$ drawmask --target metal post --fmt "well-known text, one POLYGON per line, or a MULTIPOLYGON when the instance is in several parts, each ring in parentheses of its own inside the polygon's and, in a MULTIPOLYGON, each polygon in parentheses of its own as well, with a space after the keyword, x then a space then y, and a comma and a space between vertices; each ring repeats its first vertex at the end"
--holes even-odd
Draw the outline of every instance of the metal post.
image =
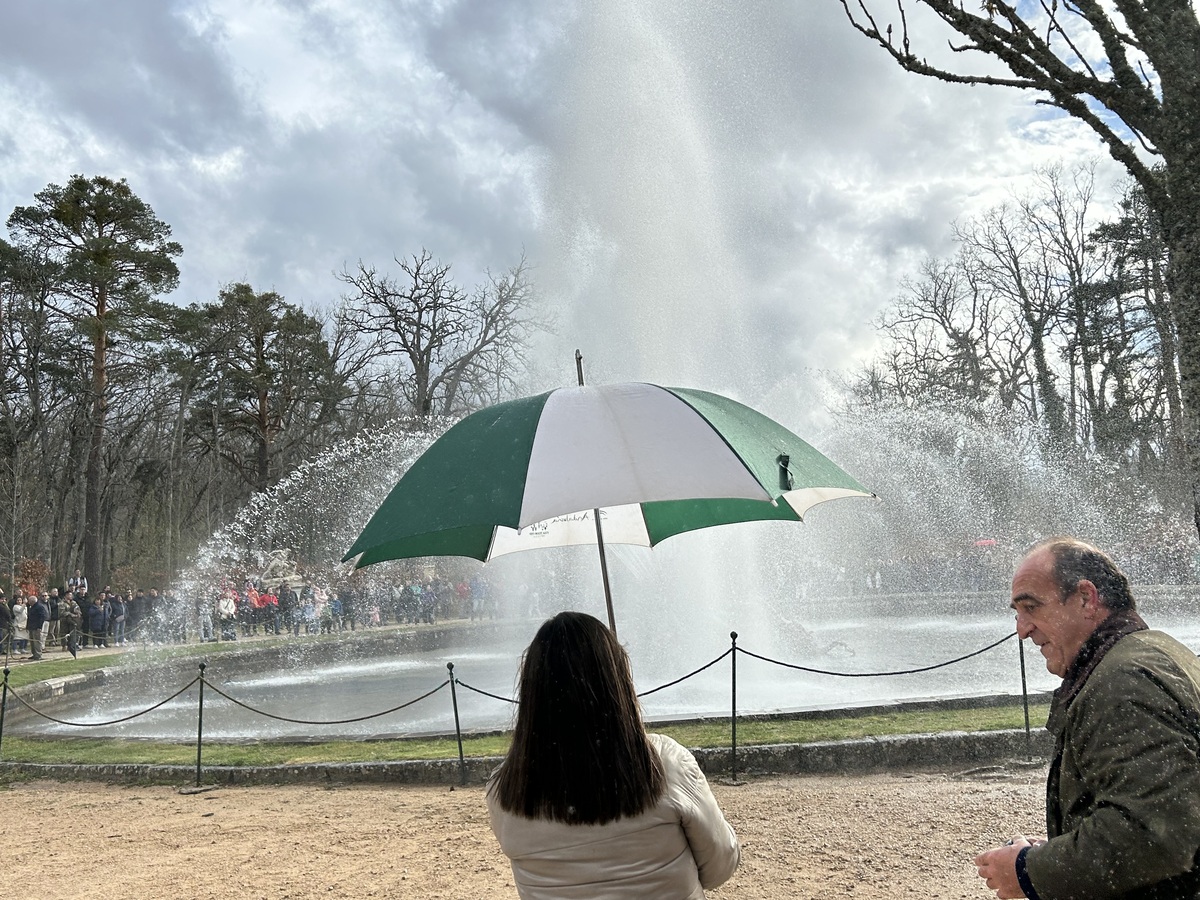
POLYGON ((731 677, 732 681, 731 694, 732 701, 731 722, 731 780, 736 781, 737 761, 737 702, 736 698, 737 676, 736 672, 737 646, 736 642, 738 636, 736 632, 731 632, 731 677))
POLYGON ((1032 760, 1033 756, 1029 706, 1024 649, 1024 642, 1018 634, 1018 641, 1024 714, 1024 719, 1026 738, 1026 750, 1027 760, 1032 760))
MULTIPOLYGON (((617 632, 605 549, 601 520, 600 508, 595 508, 593 512, 606 606, 610 629, 615 636, 617 632)), ((585 385, 581 353, 577 348, 575 355, 578 385, 582 387, 585 385)))
MULTIPOLYGON (((0 689, 0 760, 2 760, 2 743, 3 739, 5 714, 9 684, 10 668, 6 665, 3 671, 3 683, 0 689)), ((0 602, 5 602, 2 598, 0 602)))
POLYGON ((199 665, 199 690, 196 770, 195 781, 196 787, 200 787, 202 780, 202 750, 203 728, 204 688, 204 673, 207 665, 202 661, 199 665))
POLYGON ((447 667, 449 674, 453 707, 460 766, 460 783, 465 786, 467 782, 467 777, 463 747, 459 713, 456 694, 454 667, 453 662, 448 662, 447 667))

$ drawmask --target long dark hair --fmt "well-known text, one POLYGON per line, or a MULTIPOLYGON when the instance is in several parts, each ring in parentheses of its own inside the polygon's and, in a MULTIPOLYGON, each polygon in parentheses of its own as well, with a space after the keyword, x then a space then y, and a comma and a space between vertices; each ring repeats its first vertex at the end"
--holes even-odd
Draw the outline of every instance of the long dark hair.
POLYGON ((565 611, 543 623, 524 655, 520 677, 519 706, 511 748, 489 788, 499 805, 508 812, 530 818, 545 818, 573 824, 598 824, 641 813, 658 800, 666 785, 660 759, 646 738, 626 652, 606 626, 590 615, 565 611))

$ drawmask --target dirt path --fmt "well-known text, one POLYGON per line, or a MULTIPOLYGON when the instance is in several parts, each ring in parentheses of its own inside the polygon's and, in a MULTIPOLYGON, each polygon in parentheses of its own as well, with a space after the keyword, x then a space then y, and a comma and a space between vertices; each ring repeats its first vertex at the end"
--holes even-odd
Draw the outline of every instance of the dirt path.
MULTIPOLYGON (((173 788, 32 782, 0 787, 0 895, 35 900, 136 897, 140 900, 259 898, 516 898, 509 867, 489 831, 482 789, 360 786, 223 788, 187 795, 173 788)), ((968 775, 933 774, 757 779, 742 785, 714 784, 715 793, 743 843, 743 866, 725 887, 708 895, 715 898, 986 898, 990 895, 974 873, 971 856, 1019 831, 1041 833, 1042 770, 1017 769, 968 775)))

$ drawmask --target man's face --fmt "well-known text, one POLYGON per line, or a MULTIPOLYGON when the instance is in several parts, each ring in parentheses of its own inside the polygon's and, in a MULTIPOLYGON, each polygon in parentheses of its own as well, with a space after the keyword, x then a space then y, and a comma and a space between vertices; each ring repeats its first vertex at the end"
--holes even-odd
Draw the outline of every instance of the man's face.
POLYGON ((1089 598, 1087 592, 1076 587, 1064 598, 1052 575, 1053 559, 1049 551, 1036 551, 1021 563, 1013 577, 1011 606, 1016 612, 1017 631, 1020 639, 1031 638, 1041 651, 1049 671, 1060 677, 1064 676, 1084 643, 1108 611, 1089 598))

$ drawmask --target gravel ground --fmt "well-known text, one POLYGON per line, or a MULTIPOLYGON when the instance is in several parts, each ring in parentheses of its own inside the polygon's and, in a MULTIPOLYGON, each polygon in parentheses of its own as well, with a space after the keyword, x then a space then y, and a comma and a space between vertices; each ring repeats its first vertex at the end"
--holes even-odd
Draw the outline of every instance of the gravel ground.
MULTIPOLYGON (((511 872, 489 829, 482 788, 342 786, 225 787, 190 793, 163 786, 132 787, 82 783, 17 782, 0 788, 0 895, 28 900, 134 897, 144 900, 256 898, 516 898, 511 872)), ((710 898, 984 898, 990 896, 971 863, 974 854, 1017 833, 1041 834, 1043 769, 1018 767, 962 773, 939 772, 841 777, 765 777, 736 785, 714 782, 715 793, 743 843, 743 863, 736 875, 710 898)))

